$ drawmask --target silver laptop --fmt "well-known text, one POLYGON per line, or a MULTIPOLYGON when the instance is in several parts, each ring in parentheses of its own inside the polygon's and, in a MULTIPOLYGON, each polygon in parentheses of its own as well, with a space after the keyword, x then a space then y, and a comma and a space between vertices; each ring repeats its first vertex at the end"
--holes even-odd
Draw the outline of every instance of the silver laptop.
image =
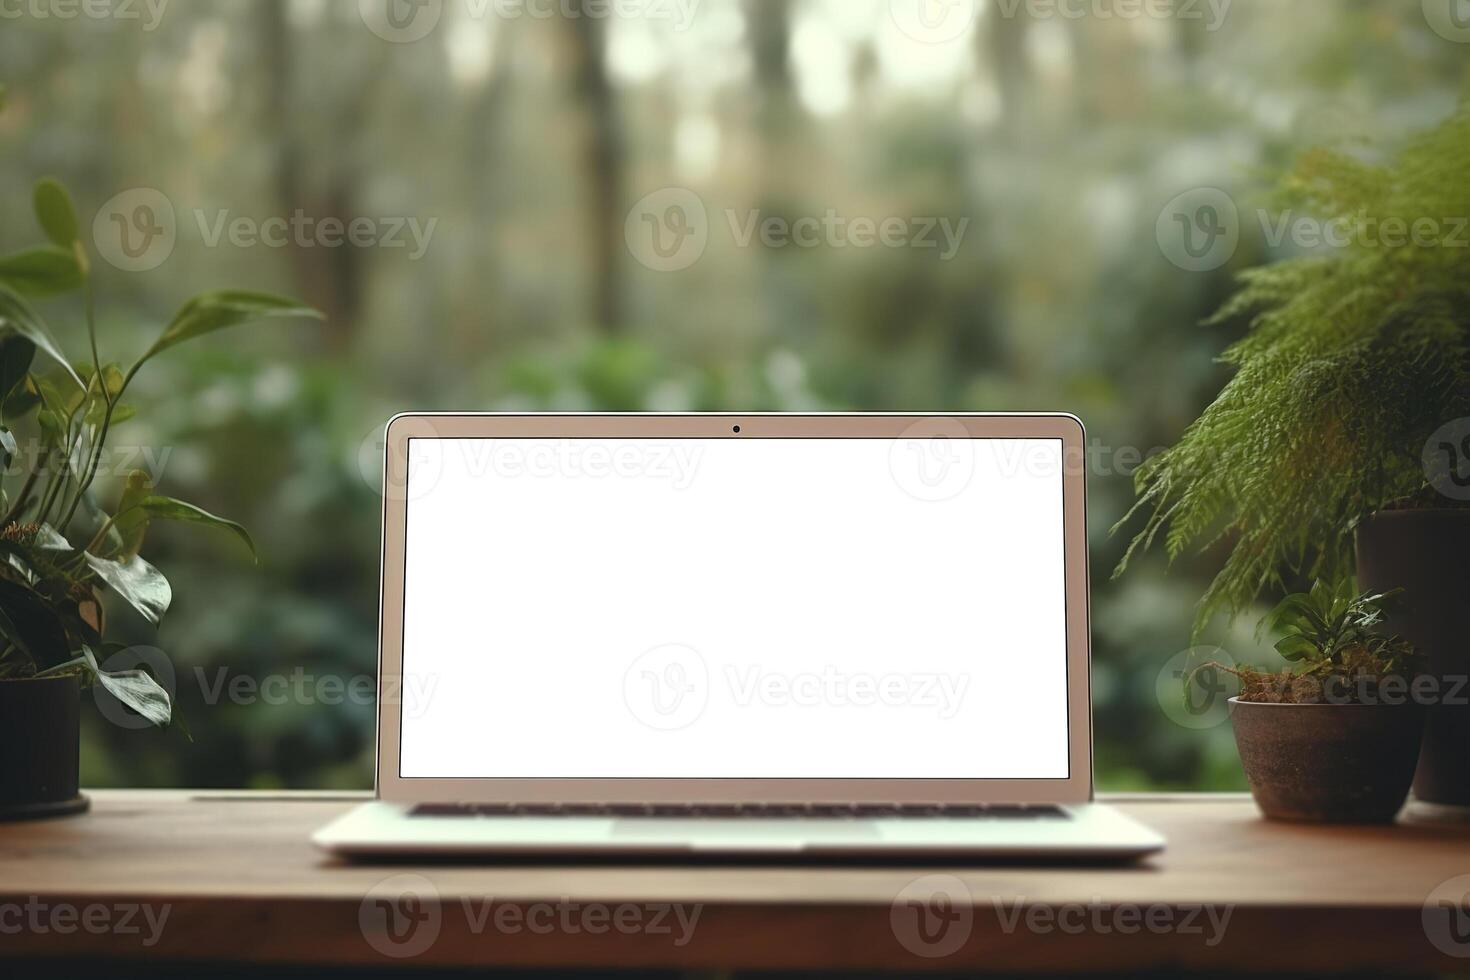
POLYGON ((358 807, 314 835, 319 847, 343 855, 824 855, 1133 858, 1162 848, 1160 836, 1093 800, 1083 426, 1072 416, 676 415, 413 415, 395 417, 386 434, 376 801, 358 807))

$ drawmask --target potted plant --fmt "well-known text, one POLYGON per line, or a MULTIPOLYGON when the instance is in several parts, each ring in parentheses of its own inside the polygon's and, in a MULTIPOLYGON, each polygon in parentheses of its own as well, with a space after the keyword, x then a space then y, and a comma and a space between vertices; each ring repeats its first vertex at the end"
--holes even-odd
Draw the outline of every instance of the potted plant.
POLYGON ((1423 725, 1423 708, 1416 700, 1415 652, 1403 638, 1382 633, 1384 594, 1355 593, 1349 582, 1334 589, 1319 581, 1310 592, 1288 596, 1261 624, 1283 634, 1274 647, 1293 665, 1275 673, 1249 667, 1236 669, 1212 661, 1186 677, 1186 694, 1198 671, 1208 668, 1233 673, 1241 682, 1241 694, 1230 700, 1231 718, 1242 763, 1255 800, 1267 818, 1287 820, 1347 823, 1390 823, 1402 807, 1414 776, 1423 725))
MULTIPOLYGON (((1470 327, 1470 108, 1462 106, 1450 119, 1411 140, 1394 158, 1378 162, 1329 148, 1309 152, 1286 178, 1281 191, 1287 221, 1315 218, 1331 246, 1242 274, 1243 287, 1213 319, 1249 318, 1250 332, 1222 356, 1236 372, 1217 398, 1173 447, 1149 460, 1136 474, 1137 506, 1149 516, 1118 568, 1122 573, 1136 549, 1162 539, 1171 560, 1197 544, 1229 543, 1229 555, 1199 604, 1194 633, 1199 634, 1218 612, 1234 616, 1250 607, 1263 590, 1289 591, 1290 581, 1346 578, 1356 566, 1361 586, 1377 594, 1403 589, 1386 625, 1418 648, 1446 694, 1470 672, 1470 645, 1462 641, 1459 609, 1470 589, 1470 327)), ((1415 795, 1439 803, 1470 803, 1470 704, 1433 705, 1415 795)))
POLYGON ((198 336, 258 318, 318 315, 293 301, 259 293, 232 291, 207 293, 188 300, 148 348, 128 368, 102 360, 94 311, 94 281, 71 201, 59 183, 45 179, 36 186, 33 206, 49 243, 0 258, 0 572, 0 820, 48 816, 85 810, 86 802, 78 791, 79 689, 97 683, 132 710, 159 726, 171 721, 170 697, 145 670, 106 671, 100 663, 116 646, 105 639, 104 593, 110 594, 155 626, 171 603, 170 583, 138 553, 150 521, 181 521, 226 529, 255 553, 249 536, 242 526, 155 491, 146 473, 127 474, 119 494, 104 508, 91 494, 109 434, 135 411, 124 399, 136 374, 155 356, 198 336), (63 355, 51 331, 31 302, 33 298, 80 292, 92 359, 79 365, 63 355))

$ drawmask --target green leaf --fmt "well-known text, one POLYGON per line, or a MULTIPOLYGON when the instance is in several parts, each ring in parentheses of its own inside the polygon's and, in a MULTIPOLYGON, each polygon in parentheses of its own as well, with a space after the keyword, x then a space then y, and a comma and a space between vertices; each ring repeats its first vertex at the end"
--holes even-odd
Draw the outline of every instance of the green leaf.
POLYGON ((0 327, 7 327, 28 339, 62 366, 78 387, 85 388, 84 384, 60 349, 40 317, 19 294, 4 286, 0 286, 0 327))
MULTIPOLYGON (((138 410, 135 406, 128 404, 115 404, 112 412, 111 424, 115 426, 136 416, 138 410)), ((100 423, 100 418, 94 423, 89 416, 88 422, 93 425, 100 423)))
POLYGON ((35 545, 43 550, 62 551, 69 551, 73 550, 71 545, 64 536, 49 524, 42 524, 37 530, 34 540, 35 545))
POLYGON ((32 341, 18 334, 11 334, 0 338, 0 403, 8 401, 13 392, 24 379, 29 370, 35 354, 36 346, 32 341))
POLYGON ((149 513, 140 506, 151 494, 153 487, 151 479, 146 472, 135 470, 127 476, 114 521, 114 528, 118 534, 121 542, 118 558, 127 559, 137 555, 141 547, 149 519, 149 513))
POLYGON ((148 496, 137 506, 151 518, 170 520, 207 525, 230 531, 240 539, 251 553, 252 558, 258 562, 258 555, 250 535, 242 525, 214 515, 192 504, 165 496, 148 496))
POLYGON ((110 672, 102 670, 91 647, 83 645, 81 655, 52 669, 52 673, 75 667, 83 668, 105 689, 125 705, 153 724, 163 728, 169 723, 172 713, 171 699, 167 691, 146 671, 138 668, 110 672))
POLYGON ((84 284, 84 276, 73 252, 50 245, 43 245, 0 257, 0 282, 24 296, 41 297, 74 291, 84 284))
POLYGON ((0 579, 0 633, 32 660, 39 671, 66 659, 69 647, 63 623, 56 611, 41 595, 21 584, 0 579))
POLYGON ((1305 637, 1300 635, 1290 635, 1278 640, 1274 647, 1282 657, 1291 662, 1297 662, 1317 656, 1319 652, 1318 647, 1305 637))
POLYGON ((268 318, 291 317, 323 318, 319 312, 294 300, 263 293, 237 290, 228 290, 202 294, 187 301, 155 343, 150 347, 141 360, 145 361, 160 352, 192 338, 250 321, 268 318))
POLYGON ((95 574, 151 624, 156 626, 168 608, 172 598, 170 586, 163 574, 140 557, 134 556, 126 561, 116 561, 99 557, 90 553, 84 553, 84 559, 95 574))
POLYGON ((37 413, 37 423, 41 431, 43 440, 47 445, 59 448, 64 444, 65 424, 63 418, 55 411, 48 409, 44 409, 37 413))
POLYGON ((53 178, 44 178, 35 185, 33 200, 36 216, 43 230, 52 243, 70 251, 79 239, 78 223, 75 211, 68 193, 60 182, 53 178))
MULTIPOLYGON (((89 425, 100 426, 107 413, 107 399, 114 400, 121 394, 125 381, 123 373, 116 364, 108 364, 103 366, 101 374, 102 382, 98 381, 95 370, 88 364, 78 368, 88 385, 87 394, 94 396, 84 416, 84 422, 89 425), (107 398, 102 398, 102 388, 105 383, 107 398)), ((112 422, 123 422, 118 407, 115 403, 112 412, 112 422)), ((132 417, 133 411, 129 410, 124 417, 132 417)))
POLYGON ((72 416, 85 399, 84 391, 63 384, 59 376, 40 377, 37 385, 43 404, 49 409, 64 419, 72 416))
POLYGON ((0 410, 6 418, 14 419, 23 417, 40 403, 39 390, 33 377, 27 376, 18 383, 0 405, 0 410))

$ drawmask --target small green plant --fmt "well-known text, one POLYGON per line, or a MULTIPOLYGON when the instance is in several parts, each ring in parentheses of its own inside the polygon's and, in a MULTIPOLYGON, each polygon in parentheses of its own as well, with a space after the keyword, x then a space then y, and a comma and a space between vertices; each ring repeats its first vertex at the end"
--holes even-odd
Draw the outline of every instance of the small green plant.
POLYGON ((168 724, 173 710, 168 695, 145 670, 102 671, 98 661, 118 646, 104 639, 103 592, 109 590, 155 627, 170 605, 172 594, 167 578, 139 555, 148 524, 158 520, 180 521, 225 529, 254 553, 254 545, 243 526, 156 492, 146 472, 127 473, 117 499, 106 508, 92 494, 109 434, 136 411, 124 399, 137 373, 154 357, 187 340, 261 318, 319 316, 295 301, 265 294, 234 290, 206 293, 188 300, 150 346, 126 368, 101 359, 97 334, 94 279, 70 196, 56 180, 38 182, 32 204, 48 243, 0 258, 0 462, 0 680, 75 673, 100 684, 138 713, 158 725, 168 724), (79 292, 91 351, 90 363, 75 364, 65 356, 31 300, 79 292), (18 433, 35 449, 23 453, 18 433))
POLYGON ((1261 623, 1261 629, 1280 634, 1274 649, 1291 665, 1277 673, 1248 667, 1236 669, 1214 662, 1200 666, 1186 676, 1186 698, 1197 674, 1208 666, 1235 675, 1241 682, 1240 700, 1251 702, 1286 703, 1371 703, 1382 700, 1383 684, 1392 678, 1406 686, 1416 671, 1417 656, 1412 646, 1400 637, 1380 632, 1384 622, 1383 609, 1395 594, 1357 593, 1349 579, 1334 588, 1319 580, 1308 593, 1289 594, 1261 623))
POLYGON ((1326 254, 1309 254, 1243 273, 1241 290, 1213 319, 1218 322, 1250 316, 1251 332, 1221 357, 1236 374, 1173 448, 1152 458, 1136 472, 1137 503, 1118 528, 1142 510, 1149 516, 1117 568, 1121 575, 1136 551, 1161 539, 1171 561, 1193 547, 1229 542, 1229 556, 1199 604, 1194 630, 1197 637, 1217 612, 1237 616, 1265 589, 1286 588, 1285 574, 1335 581, 1351 573, 1353 528, 1365 515, 1393 506, 1456 506, 1457 502, 1433 493, 1423 457, 1426 442, 1442 425, 1470 415, 1470 247, 1470 109, 1467 103, 1445 122, 1412 140, 1392 162, 1381 166, 1345 152, 1325 149, 1309 152, 1283 182, 1284 205, 1340 231, 1347 244, 1326 254))

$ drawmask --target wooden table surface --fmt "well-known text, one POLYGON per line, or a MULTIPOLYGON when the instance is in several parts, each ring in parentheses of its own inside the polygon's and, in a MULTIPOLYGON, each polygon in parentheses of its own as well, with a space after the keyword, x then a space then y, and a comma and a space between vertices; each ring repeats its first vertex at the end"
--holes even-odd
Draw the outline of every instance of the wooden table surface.
POLYGON ((325 857, 308 845, 308 834, 353 803, 342 797, 94 791, 92 812, 74 819, 0 826, 0 956, 143 957, 236 962, 576 967, 765 968, 1040 971, 1128 971, 1153 968, 1470 971, 1470 876, 1470 829, 1470 825, 1411 815, 1392 828, 1328 828, 1267 823, 1245 797, 1122 799, 1118 805, 1168 836, 1168 851, 1132 867, 928 865, 533 864, 523 860, 467 866, 420 864, 350 866, 325 857), (1440 900, 1466 910, 1455 919, 1440 900))

